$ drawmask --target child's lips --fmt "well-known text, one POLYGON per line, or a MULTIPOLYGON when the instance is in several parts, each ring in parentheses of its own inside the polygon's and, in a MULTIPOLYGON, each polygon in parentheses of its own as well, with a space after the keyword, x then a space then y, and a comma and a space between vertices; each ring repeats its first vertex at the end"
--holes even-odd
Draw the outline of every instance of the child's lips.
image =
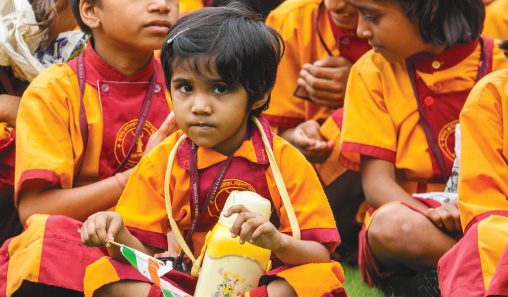
POLYGON ((166 34, 171 26, 171 24, 169 21, 163 20, 154 20, 146 25, 145 28, 156 33, 166 34))
POLYGON ((212 125, 205 123, 198 123, 191 125, 191 126, 204 129, 207 130, 212 129, 213 127, 212 125))

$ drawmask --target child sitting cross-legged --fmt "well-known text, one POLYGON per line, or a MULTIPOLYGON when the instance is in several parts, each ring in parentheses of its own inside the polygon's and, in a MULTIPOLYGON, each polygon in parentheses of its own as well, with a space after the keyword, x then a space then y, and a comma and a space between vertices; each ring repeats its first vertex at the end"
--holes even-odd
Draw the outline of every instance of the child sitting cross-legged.
MULTIPOLYGON (((329 206, 316 174, 303 155, 281 138, 272 134, 268 122, 258 115, 268 106, 271 91, 275 81, 277 66, 283 54, 283 43, 278 33, 268 27, 252 13, 238 3, 225 7, 205 8, 183 17, 170 30, 161 51, 161 59, 177 122, 181 130, 166 139, 142 160, 131 176, 115 212, 102 212, 92 215, 84 224, 81 230, 82 241, 89 246, 106 246, 112 258, 105 257, 88 267, 84 282, 86 296, 162 296, 162 292, 128 264, 118 248, 109 242, 114 240, 150 255, 172 248, 162 244, 169 231, 178 232, 169 227, 164 188, 169 187, 172 217, 184 232, 196 258, 200 253, 207 233, 216 223, 230 191, 235 190, 256 192, 270 201, 273 212, 269 220, 239 204, 225 210, 227 218, 236 212, 238 216, 230 231, 233 238, 240 237, 240 243, 248 242, 272 251, 274 268, 261 277, 258 288, 244 293, 248 296, 347 296, 342 284, 344 277, 340 264, 330 262, 329 254, 339 242, 339 235, 329 206), (274 170, 269 161, 269 151, 261 138, 266 134, 284 182, 301 231, 301 240, 290 236, 293 229, 276 184, 274 170), (168 169, 168 159, 172 151, 176 152, 175 162, 168 169), (311 277, 320 282, 308 282, 311 277), (188 138, 180 142, 185 134, 188 138)), ((162 278, 190 294, 194 293, 195 279, 173 269, 162 278)))

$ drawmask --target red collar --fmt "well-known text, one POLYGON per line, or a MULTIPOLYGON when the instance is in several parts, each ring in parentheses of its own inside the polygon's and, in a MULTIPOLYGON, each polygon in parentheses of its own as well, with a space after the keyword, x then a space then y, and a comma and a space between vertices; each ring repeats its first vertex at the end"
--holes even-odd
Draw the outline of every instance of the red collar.
MULTIPOLYGON (((124 75, 115 68, 102 59, 95 51, 92 45, 91 38, 88 42, 85 51, 86 82, 91 85, 97 87, 97 81, 103 80, 119 82, 140 82, 149 81, 155 69, 155 60, 153 57, 148 64, 133 74, 129 76, 124 75)), ((158 73, 158 76, 162 77, 163 73, 158 73)))
POLYGON ((478 38, 477 40, 470 42, 466 44, 453 46, 449 49, 435 56, 427 52, 421 53, 415 55, 410 58, 413 62, 415 66, 416 70, 425 73, 432 73, 436 71, 440 71, 445 70, 454 66, 464 60, 473 53, 479 43, 478 38), (433 63, 439 63, 440 66, 436 68, 433 67, 433 63))

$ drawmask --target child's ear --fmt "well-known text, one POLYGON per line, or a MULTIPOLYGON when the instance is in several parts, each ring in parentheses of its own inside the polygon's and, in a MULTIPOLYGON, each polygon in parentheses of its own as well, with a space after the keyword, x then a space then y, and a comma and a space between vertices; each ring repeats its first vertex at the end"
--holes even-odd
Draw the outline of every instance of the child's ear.
POLYGON ((98 10, 99 8, 96 3, 94 3, 90 0, 82 0, 80 3, 80 12, 81 18, 84 24, 88 26, 91 30, 97 29, 100 25, 100 19, 98 14, 98 10))
POLYGON ((251 109, 251 110, 255 110, 263 106, 267 101, 269 97, 270 93, 271 92, 269 92, 265 94, 264 98, 255 102, 254 103, 251 109))

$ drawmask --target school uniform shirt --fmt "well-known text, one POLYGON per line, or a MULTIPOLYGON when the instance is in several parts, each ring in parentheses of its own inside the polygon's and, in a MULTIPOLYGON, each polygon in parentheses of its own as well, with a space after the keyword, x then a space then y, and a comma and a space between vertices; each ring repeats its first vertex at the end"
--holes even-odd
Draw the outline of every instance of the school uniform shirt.
POLYGON ((479 82, 472 91, 461 113, 461 153, 458 195, 461 220, 465 235, 438 263, 438 275, 443 296, 477 296, 508 295, 506 284, 508 277, 508 254, 506 250, 508 243, 508 200, 508 167, 507 163, 508 155, 508 112, 506 98, 508 98, 508 70, 503 70, 491 74, 479 82))
MULTIPOLYGON (((89 43, 84 53, 84 65, 86 80, 83 96, 88 129, 88 142, 85 153, 79 121, 81 97, 79 81, 75 71, 77 67, 76 60, 51 66, 35 79, 25 92, 22 98, 17 119, 15 184, 16 200, 24 182, 31 179, 40 179, 50 182, 52 188, 68 189, 73 187, 76 172, 84 153, 81 172, 74 186, 83 186, 108 177, 124 159, 131 144, 143 101, 148 91, 149 81, 153 74, 157 73, 151 106, 143 127, 143 131, 124 169, 137 165, 149 138, 153 134, 170 112, 170 106, 166 92, 163 73, 158 59, 153 59, 144 67, 134 74, 127 77, 100 58, 89 43)), ((92 249, 83 245, 77 230, 83 225, 79 221, 61 216, 33 215, 28 219, 23 233, 6 241, 1 248, 0 265, 0 296, 10 296, 20 290, 27 294, 38 295, 46 285, 83 292, 83 280, 86 267, 105 254, 99 249, 92 249)))
MULTIPOLYGON (((430 149, 421 123, 416 100, 405 63, 389 63, 379 54, 372 51, 362 57, 352 68, 346 93, 340 160, 347 167, 354 170, 360 170, 360 154, 385 160, 395 164, 397 181, 409 194, 419 192, 442 191, 445 185, 440 179, 439 167, 432 165, 435 161, 431 160, 430 149)), ((422 81, 427 88, 437 94, 452 92, 459 92, 471 89, 476 81, 482 49, 479 42, 472 42, 465 45, 456 46, 435 57, 422 58, 420 63, 415 63, 417 80, 422 81)), ((440 148, 445 152, 443 157, 453 162, 454 158, 454 131, 458 118, 444 126, 439 135, 440 148)), ((492 71, 508 68, 508 60, 496 45, 490 54, 492 71)), ((432 96, 420 96, 422 107, 431 110, 437 103, 432 96)))
POLYGON ((124 75, 100 58, 89 43, 85 51, 85 62, 86 83, 83 98, 88 126, 88 140, 85 153, 79 120, 81 99, 78 78, 72 67, 76 68, 76 59, 66 64, 55 64, 46 70, 33 81, 22 97, 17 120, 17 139, 15 179, 16 202, 24 181, 32 179, 42 179, 50 182, 52 187, 65 189, 89 184, 110 176, 113 171, 125 158, 132 141, 143 101, 147 91, 148 83, 153 73, 157 73, 152 103, 142 133, 125 169, 135 166, 141 157, 149 138, 160 126, 170 111, 170 102, 165 90, 164 76, 159 60, 154 58, 144 67, 137 72, 129 76, 124 75), (82 159, 81 171, 75 182, 75 174, 82 159))
MULTIPOLYGON (((267 119, 272 127, 294 127, 308 120, 315 120, 322 124, 335 110, 297 97, 293 94, 298 85, 297 81, 305 63, 311 64, 328 56, 326 49, 322 44, 316 31, 316 22, 321 0, 295 0, 284 2, 269 14, 266 20, 266 24, 278 31, 282 35, 285 45, 285 53, 278 67, 276 82, 271 94, 271 100, 269 108, 262 115, 267 119)), ((367 41, 358 37, 347 30, 338 27, 330 17, 326 8, 322 5, 318 24, 320 32, 325 43, 334 56, 344 56, 353 62, 370 49, 367 41)))
POLYGON ((484 24, 483 34, 498 39, 503 39, 508 38, 508 0, 496 0, 486 7, 486 15, 485 19, 484 24))
MULTIPOLYGON (((125 224, 140 241, 151 246, 166 248, 167 244, 165 236, 170 229, 165 204, 164 187, 168 156, 182 134, 180 130, 168 138, 141 161, 131 177, 116 209, 122 216, 125 224)), ((243 142, 235 153, 221 185, 211 203, 197 222, 196 231, 192 237, 195 257, 199 256, 207 233, 216 223, 229 193, 234 190, 247 190, 255 192, 270 200, 273 208, 271 222, 283 233, 292 234, 287 214, 281 200, 259 131, 254 128, 251 138, 243 142)), ((330 252, 334 250, 340 240, 327 199, 311 166, 301 154, 284 140, 271 134, 267 120, 260 119, 264 124, 264 130, 272 141, 275 160, 280 169, 301 230, 301 239, 317 241, 326 244, 330 252)), ((321 296, 331 292, 345 294, 341 285, 343 278, 342 272, 333 272, 335 263, 310 265, 307 274, 301 267, 296 274, 291 268, 278 268, 277 273, 281 273, 301 296, 321 296), (319 287, 301 281, 304 276, 310 277, 314 273, 313 277, 322 276, 319 287)), ((189 156, 190 142, 188 138, 178 149, 169 180, 169 187, 173 216, 181 231, 189 230, 191 224, 189 156)), ((104 284, 131 277, 125 269, 117 269, 119 263, 105 259, 89 267, 90 272, 85 278, 85 296, 92 296, 93 292, 104 284), (118 273, 110 273, 112 267, 118 273)), ((199 148, 197 152, 197 167, 200 172, 200 197, 205 197, 209 190, 213 179, 220 165, 227 157, 209 148, 199 148)), ((174 279, 179 286, 186 285, 174 279)), ((191 295, 193 288, 188 288, 191 295)))

